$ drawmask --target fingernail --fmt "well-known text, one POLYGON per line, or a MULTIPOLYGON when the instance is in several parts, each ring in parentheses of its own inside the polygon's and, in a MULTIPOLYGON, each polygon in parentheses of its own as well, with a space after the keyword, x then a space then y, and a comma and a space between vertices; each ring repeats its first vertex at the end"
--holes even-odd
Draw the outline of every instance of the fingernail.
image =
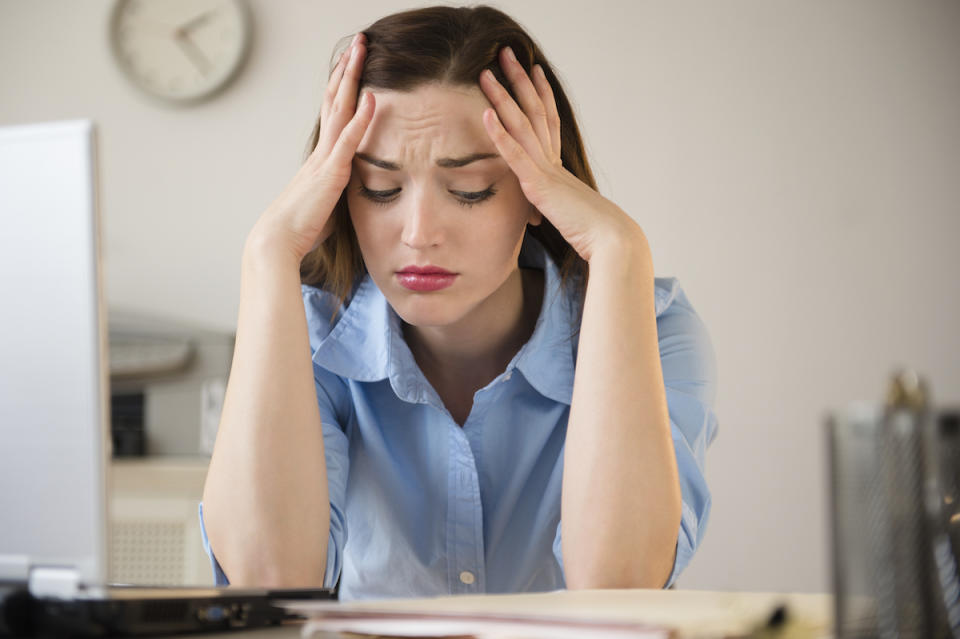
POLYGON ((354 45, 358 43, 360 39, 361 35, 361 33, 359 32, 355 34, 355 35, 351 42, 351 45, 354 45))
POLYGON ((511 61, 515 62, 518 60, 517 59, 511 47, 507 46, 505 49, 508 57, 511 61))

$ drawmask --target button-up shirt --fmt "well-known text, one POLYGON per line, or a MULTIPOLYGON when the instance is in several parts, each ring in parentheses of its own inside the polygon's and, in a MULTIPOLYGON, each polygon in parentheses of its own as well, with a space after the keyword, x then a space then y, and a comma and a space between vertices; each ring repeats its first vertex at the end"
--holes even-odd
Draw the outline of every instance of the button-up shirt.
MULTIPOLYGON (((542 591, 564 588, 560 510, 565 437, 574 381, 577 346, 575 300, 561 281, 556 263, 536 240, 526 239, 520 255, 520 266, 544 270, 545 293, 534 331, 503 372, 474 394, 472 409, 462 427, 458 425, 420 369, 404 339, 400 319, 368 274, 357 286, 344 309, 332 294, 311 286, 302 286, 325 450, 331 518, 324 586, 338 584, 341 599, 542 591)), ((655 278, 655 305, 660 355, 682 496, 682 509, 674 567, 665 587, 672 585, 703 539, 712 499, 704 477, 705 451, 718 432, 713 406, 716 384, 715 359, 708 333, 675 278, 655 278)), ((218 584, 228 583, 204 531, 200 504, 201 534, 218 584)))

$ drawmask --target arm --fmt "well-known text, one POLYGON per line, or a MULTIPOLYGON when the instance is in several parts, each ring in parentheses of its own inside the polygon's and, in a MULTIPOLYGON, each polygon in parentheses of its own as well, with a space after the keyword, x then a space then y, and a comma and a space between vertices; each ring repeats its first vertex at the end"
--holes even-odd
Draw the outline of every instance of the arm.
POLYGON ((262 215, 249 236, 243 253, 240 304, 236 344, 221 420, 203 494, 205 529, 220 565, 233 584, 275 587, 319 586, 325 582, 331 519, 324 427, 335 439, 336 431, 321 416, 310 353, 309 337, 298 269, 303 256, 330 236, 332 211, 349 180, 353 155, 371 120, 375 103, 370 93, 357 105, 357 91, 365 48, 359 33, 332 72, 321 111, 321 126, 316 147, 284 191, 262 215))
POLYGON ((644 236, 638 231, 594 251, 582 320, 572 403, 566 439, 562 496, 562 523, 564 570, 569 587, 662 587, 671 574, 681 515, 681 493, 660 362, 654 299, 653 265, 644 236))
POLYGON ((569 587, 661 587, 671 575, 671 566, 680 567, 692 553, 689 537, 709 513, 709 496, 685 446, 675 450, 659 349, 652 259, 644 232, 625 212, 584 183, 564 167, 561 158, 561 124, 551 86, 543 70, 535 65, 531 77, 506 47, 500 54, 500 65, 518 97, 515 102, 490 72, 482 72, 479 83, 494 108, 485 110, 483 120, 486 131, 519 180, 526 197, 590 266, 565 452, 562 497, 562 519, 555 544, 555 553, 562 537, 562 562, 569 587), (696 500, 694 506, 684 506, 685 491, 696 500), (679 476, 676 452, 685 465, 683 478, 679 476), (681 524, 686 535, 678 540, 681 524))
POLYGON ((245 249, 241 282, 241 296, 236 345, 221 421, 203 495, 206 532, 220 564, 233 585, 282 586, 319 586, 324 580, 330 522, 330 512, 324 446, 297 264, 268 259, 253 245, 245 249))

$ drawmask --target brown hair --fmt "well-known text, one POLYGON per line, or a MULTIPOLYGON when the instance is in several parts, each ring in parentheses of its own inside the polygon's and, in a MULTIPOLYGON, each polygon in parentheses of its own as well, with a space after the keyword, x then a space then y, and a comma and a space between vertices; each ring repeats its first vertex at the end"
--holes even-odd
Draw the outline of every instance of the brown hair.
MULTIPOLYGON (((489 6, 480 5, 472 7, 436 6, 400 12, 379 19, 364 31, 367 53, 359 86, 409 92, 424 84, 434 82, 452 86, 477 85, 480 73, 489 68, 514 99, 515 95, 498 62, 500 48, 509 45, 528 74, 536 63, 541 66, 553 91, 560 120, 562 165, 587 185, 596 190, 596 184, 587 160, 585 149, 571 105, 557 77, 540 48, 520 25, 506 14, 489 6)), ((304 257, 300 270, 302 283, 323 288, 336 295, 343 304, 355 283, 366 271, 351 221, 344 192, 334 209, 334 229, 330 237, 304 257)), ((539 226, 527 226, 526 232, 538 239, 559 267, 564 285, 570 286, 581 303, 585 292, 588 273, 587 264, 545 217, 539 226)), ((304 154, 308 157, 318 142, 321 124, 319 116, 304 154)))

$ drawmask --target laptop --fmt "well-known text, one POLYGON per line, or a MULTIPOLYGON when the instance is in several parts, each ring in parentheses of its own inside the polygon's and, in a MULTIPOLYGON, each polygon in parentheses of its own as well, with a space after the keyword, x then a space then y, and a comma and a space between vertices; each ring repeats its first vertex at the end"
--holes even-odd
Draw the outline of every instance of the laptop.
POLYGON ((89 119, 0 127, 0 634, 128 635, 212 631, 280 623, 291 615, 271 603, 278 599, 333 599, 336 592, 326 589, 275 590, 204 587, 199 588, 120 586, 108 583, 108 480, 110 458, 107 332, 101 270, 94 124, 89 119))

